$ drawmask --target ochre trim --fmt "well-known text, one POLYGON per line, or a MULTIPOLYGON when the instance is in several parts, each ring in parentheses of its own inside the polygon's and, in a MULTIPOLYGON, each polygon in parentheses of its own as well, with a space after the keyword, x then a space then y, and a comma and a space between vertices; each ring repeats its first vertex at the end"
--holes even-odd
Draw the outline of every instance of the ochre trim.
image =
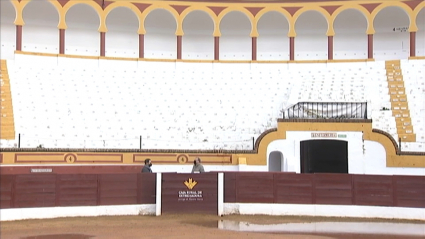
POLYGON ((130 164, 139 163, 139 160, 135 160, 134 156, 148 156, 159 163, 176 164, 187 163, 190 161, 180 162, 178 157, 182 155, 206 155, 213 160, 207 160, 207 164, 216 164, 223 161, 223 156, 230 157, 228 164, 236 165, 240 157, 246 159, 247 165, 267 165, 267 148, 270 143, 276 140, 282 140, 286 139, 286 131, 308 131, 363 132, 363 140, 375 141, 379 143, 385 148, 386 156, 386 167, 416 167, 425 168, 425 152, 401 152, 395 140, 387 133, 381 130, 372 129, 372 121, 368 119, 364 120, 343 120, 339 119, 329 120, 321 120, 280 119, 278 122, 278 128, 274 128, 267 130, 260 135, 255 142, 253 150, 195 150, 173 149, 145 149, 141 150, 125 149, 48 149, 26 148, 8 148, 2 149, 3 159, 3 165, 18 163, 14 160, 17 155, 24 156, 23 160, 28 164, 43 164, 56 162, 57 163, 67 164, 76 162, 77 160, 66 161, 62 155, 70 155, 69 153, 78 156, 80 152, 86 152, 96 155, 91 163, 115 163, 113 162, 103 162, 101 155, 107 153, 119 153, 123 155, 122 164, 130 164), (50 158, 55 155, 58 158, 50 158), (44 155, 49 157, 39 157, 44 155))
POLYGON ((271 133, 279 131, 278 130, 277 128, 273 128, 268 130, 267 130, 262 133, 257 139, 255 143, 254 150, 252 150, 256 153, 258 153, 258 152, 260 145, 260 144, 264 137, 271 133))
MULTIPOLYGON (((376 61, 373 59, 345 59, 323 60, 305 60, 285 61, 279 60, 273 61, 269 60, 265 61, 261 60, 254 61, 250 60, 209 60, 177 59, 166 59, 144 58, 134 58, 116 57, 88 56, 78 55, 62 54, 44 53, 21 51, 15 51, 15 54, 32 55, 38 56, 57 57, 75 58, 86 59, 92 59, 96 60, 100 59, 105 60, 135 61, 163 62, 177 62, 200 63, 247 63, 270 64, 280 64, 307 63, 340 63, 361 62, 365 62, 376 61)), ((417 59, 423 59, 418 56, 417 59)))
POLYGON ((412 60, 424 60, 425 58, 425 56, 416 56, 414 57, 410 57, 407 59, 412 60))
POLYGON ((400 154, 398 145, 396 141, 389 133, 379 129, 372 129, 372 132, 384 135, 385 136, 390 140, 391 140, 392 143, 396 152, 400 154))

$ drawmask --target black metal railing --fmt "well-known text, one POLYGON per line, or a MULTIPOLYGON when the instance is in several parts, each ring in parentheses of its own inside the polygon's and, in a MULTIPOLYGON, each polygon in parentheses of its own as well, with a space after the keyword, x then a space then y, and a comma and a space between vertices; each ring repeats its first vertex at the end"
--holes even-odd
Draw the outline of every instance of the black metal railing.
POLYGON ((367 119, 367 102, 299 102, 283 111, 283 118, 286 119, 367 119))

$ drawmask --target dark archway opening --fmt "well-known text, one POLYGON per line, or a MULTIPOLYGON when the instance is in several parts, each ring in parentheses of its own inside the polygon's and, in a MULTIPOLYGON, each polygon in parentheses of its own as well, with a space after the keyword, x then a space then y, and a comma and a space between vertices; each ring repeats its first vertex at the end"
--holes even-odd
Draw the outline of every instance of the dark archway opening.
POLYGON ((281 172, 282 170, 282 166, 283 156, 281 152, 277 151, 274 151, 269 154, 269 163, 268 161, 269 167, 269 172, 281 172))
POLYGON ((348 142, 344 141, 334 140, 309 140, 305 141, 300 141, 301 173, 348 173, 348 142))

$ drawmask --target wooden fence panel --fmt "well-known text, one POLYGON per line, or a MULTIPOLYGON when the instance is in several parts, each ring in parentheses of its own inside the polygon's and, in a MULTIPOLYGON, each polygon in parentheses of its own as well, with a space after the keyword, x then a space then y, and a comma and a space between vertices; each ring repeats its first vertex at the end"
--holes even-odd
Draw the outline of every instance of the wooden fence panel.
POLYGON ((396 206, 405 207, 412 207, 425 208, 425 176, 394 176, 395 185, 395 196, 396 206))
POLYGON ((26 207, 54 207, 56 204, 56 175, 52 174, 46 174, 42 175, 16 175, 15 184, 15 207, 21 208, 26 207))
POLYGON ((57 176, 58 183, 57 200, 57 206, 93 206, 97 205, 98 201, 98 176, 91 174, 64 174, 57 176))
POLYGON ((0 209, 11 208, 13 207, 13 190, 14 180, 15 180, 13 175, 0 175, 0 209))
POLYGON ((224 202, 227 203, 232 203, 236 202, 237 187, 236 186, 236 172, 227 172, 225 173, 224 174, 224 202))
POLYGON ((353 198, 352 189, 352 176, 348 174, 314 174, 315 194, 315 204, 346 205, 352 205, 352 196, 353 198))
POLYGON ((273 187, 274 181, 274 174, 272 173, 243 172, 239 172, 236 176, 236 186, 237 190, 236 199, 237 202, 252 203, 273 203, 274 201, 273 187))
POLYGON ((274 185, 275 187, 275 203, 301 204, 314 204, 314 187, 313 189, 314 174, 275 174, 275 181, 274 185))
POLYGON ((99 176, 99 201, 100 201, 98 205, 118 205, 137 204, 137 174, 104 174, 99 176))
POLYGON ((140 204, 155 204, 156 202, 156 173, 141 173, 137 174, 137 203, 140 204))
POLYGON ((369 175, 353 175, 353 188, 355 197, 354 198, 354 204, 357 205, 385 206, 394 206, 393 193, 393 176, 369 175))

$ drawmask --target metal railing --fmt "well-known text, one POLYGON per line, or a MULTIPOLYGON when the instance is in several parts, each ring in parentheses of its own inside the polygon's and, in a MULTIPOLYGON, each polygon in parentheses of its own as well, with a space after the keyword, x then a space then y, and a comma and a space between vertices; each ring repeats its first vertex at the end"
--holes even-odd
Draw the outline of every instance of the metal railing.
POLYGON ((367 102, 299 102, 283 111, 283 118, 286 119, 367 119, 367 102))

